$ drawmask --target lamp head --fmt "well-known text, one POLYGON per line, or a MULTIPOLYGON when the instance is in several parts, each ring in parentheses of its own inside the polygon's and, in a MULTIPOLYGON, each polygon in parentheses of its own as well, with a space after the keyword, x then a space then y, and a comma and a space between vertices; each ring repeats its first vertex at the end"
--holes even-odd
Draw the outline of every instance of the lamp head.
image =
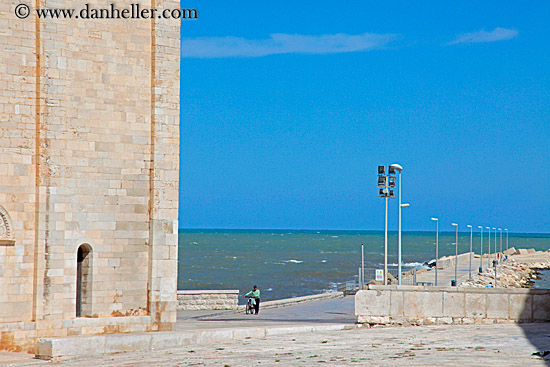
POLYGON ((500 231, 503 229, 499 228, 497 229, 500 231))
POLYGON ((400 172, 404 169, 403 168, 401 165, 397 164, 393 164, 389 166, 400 172))
POLYGON ((432 217, 431 220, 434 221, 438 221, 438 218, 436 218, 432 217))
POLYGON ((453 226, 458 226, 458 224, 454 223, 450 224, 453 226))
POLYGON ((476 228, 483 229, 483 226, 479 226, 476 228))
POLYGON ((406 208, 410 206, 410 204, 408 203, 404 203, 400 205, 402 206, 400 207, 406 208))
POLYGON ((468 228, 472 228, 472 225, 467 225, 468 228))

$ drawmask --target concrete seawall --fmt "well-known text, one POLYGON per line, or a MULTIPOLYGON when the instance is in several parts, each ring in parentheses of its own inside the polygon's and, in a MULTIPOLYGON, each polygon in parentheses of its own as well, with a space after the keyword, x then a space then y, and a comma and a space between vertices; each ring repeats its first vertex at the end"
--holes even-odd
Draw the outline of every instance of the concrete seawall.
MULTIPOLYGON (((246 305, 238 305, 238 300, 239 290, 177 290, 178 306, 178 310, 185 311, 210 310, 216 311, 219 310, 236 310, 244 312, 246 305)), ((300 303, 327 299, 340 298, 344 296, 343 292, 329 292, 325 293, 277 300, 261 301, 261 309, 281 307, 300 303)))
POLYGON ((476 288, 448 287, 392 286, 369 286, 369 289, 358 292, 355 297, 355 311, 359 323, 378 324, 472 324, 518 322, 545 322, 550 321, 550 290, 544 289, 476 288))
POLYGON ((189 311, 192 310, 236 310, 238 306, 238 302, 239 290, 177 290, 177 296, 178 304, 177 309, 189 311))

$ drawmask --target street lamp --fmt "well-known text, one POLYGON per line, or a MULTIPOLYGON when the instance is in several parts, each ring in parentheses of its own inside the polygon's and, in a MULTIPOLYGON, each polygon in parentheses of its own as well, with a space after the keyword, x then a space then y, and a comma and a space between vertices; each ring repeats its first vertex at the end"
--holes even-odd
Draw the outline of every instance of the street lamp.
POLYGON ((436 261, 435 266, 435 286, 437 286, 437 279, 438 271, 437 273, 438 261, 438 218, 433 218, 432 216, 431 220, 436 222, 436 248, 435 257, 436 261))
POLYGON ((497 229, 500 231, 500 256, 498 257, 502 258, 503 254, 502 253, 502 229, 500 228, 497 229))
MULTIPOLYGON (((402 271, 401 267, 402 265, 401 256, 402 252, 401 239, 402 238, 401 233, 401 225, 399 225, 399 240, 398 253, 399 263, 398 267, 399 277, 398 281, 399 280, 398 284, 401 285, 402 277, 402 271)), ((408 203, 404 203, 399 205, 400 208, 407 208, 411 205, 408 203)), ((399 218, 401 218, 401 215, 399 215, 399 218)))
POLYGON ((473 233, 473 229, 472 225, 467 225, 467 227, 471 229, 470 244, 470 248, 469 265, 469 280, 471 280, 471 272, 472 254, 472 245, 473 233))
POLYGON ((457 286, 457 275, 458 257, 458 224, 454 223, 450 224, 453 226, 455 226, 456 230, 455 250, 455 275, 454 284, 451 285, 457 286))
POLYGON ((494 226, 493 229, 495 232, 495 260, 497 260, 497 230, 494 226))
POLYGON ((378 166, 378 176, 379 196, 385 198, 385 226, 384 249, 384 285, 387 285, 388 274, 387 263, 387 259, 388 251, 387 253, 388 237, 388 200, 390 197, 394 197, 394 191, 389 188, 395 186, 395 169, 390 166, 388 170, 388 174, 385 173, 385 166, 378 166))
POLYGON ((401 247, 402 242, 401 225, 401 208, 404 207, 401 203, 401 172, 403 169, 402 165, 396 164, 390 165, 390 169, 394 168, 394 170, 398 171, 398 206, 399 204, 398 213, 398 285, 402 285, 402 258, 401 253, 402 245, 401 247))
POLYGON ((489 252, 487 254, 487 268, 488 270, 491 266, 491 227, 484 227, 487 228, 489 231, 489 252))
POLYGON ((480 262, 479 273, 482 273, 483 269, 482 270, 483 266, 482 258, 483 254, 483 226, 478 226, 478 227, 481 231, 481 237, 480 235, 481 240, 480 247, 480 262))
POLYGON ((504 230, 506 231, 506 250, 507 250, 509 249, 508 244, 508 229, 505 228, 504 230))

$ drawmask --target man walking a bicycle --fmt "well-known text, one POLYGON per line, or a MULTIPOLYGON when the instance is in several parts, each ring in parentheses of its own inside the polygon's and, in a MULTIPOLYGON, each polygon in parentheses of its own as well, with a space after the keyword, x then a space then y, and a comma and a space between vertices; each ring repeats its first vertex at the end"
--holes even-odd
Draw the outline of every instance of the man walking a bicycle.
POLYGON ((254 299, 254 308, 256 316, 259 312, 260 296, 260 290, 256 287, 258 286, 254 285, 253 290, 247 293, 244 297, 250 297, 254 299))

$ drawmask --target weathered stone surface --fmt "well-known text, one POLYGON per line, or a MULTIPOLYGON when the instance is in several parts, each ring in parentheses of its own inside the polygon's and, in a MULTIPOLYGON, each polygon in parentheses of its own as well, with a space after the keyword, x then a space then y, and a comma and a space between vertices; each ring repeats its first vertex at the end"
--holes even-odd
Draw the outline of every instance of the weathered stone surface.
POLYGON ((507 319, 509 316, 509 309, 508 298, 509 298, 508 294, 490 294, 487 298, 487 317, 491 319, 499 319, 497 318, 507 319))
POLYGON ((466 323, 498 323, 536 321, 550 321, 550 290, 542 289, 484 288, 438 287, 421 291, 413 289, 399 289, 389 285, 386 289, 382 286, 372 286, 377 289, 359 292, 356 296, 355 310, 359 322, 379 323, 386 322, 399 324, 404 316, 414 323, 420 324, 424 322, 437 324, 450 322, 459 324, 466 323), (392 303, 390 308, 384 304, 389 298, 392 303), (403 316, 394 310, 403 310, 403 316), (385 310, 387 314, 381 314, 385 310))
POLYGON ((469 318, 487 318, 487 297, 485 293, 475 293, 465 292, 465 312, 466 310, 465 316, 469 318))
POLYGON ((177 290, 178 306, 178 310, 234 310, 238 308, 238 302, 239 290, 177 290))
POLYGON ((529 294, 509 294, 509 318, 513 320, 522 321, 528 321, 533 320, 533 312, 532 307, 533 299, 533 295, 529 294))
POLYGON ((533 319, 540 321, 546 321, 550 320, 550 292, 545 294, 534 294, 532 303, 533 311, 533 319))
POLYGON ((404 315, 408 317, 443 317, 443 297, 437 292, 426 292, 420 291, 412 292, 404 292, 403 298, 404 302, 403 311, 404 309, 404 315))
POLYGON ((356 315, 383 316, 388 316, 390 312, 390 293, 374 290, 362 290, 356 293, 355 303, 356 315))
MULTIPOLYGON (((147 19, 124 21, 117 19, 97 19, 91 22, 80 19, 36 19, 33 14, 27 19, 18 19, 13 12, 14 2, 1 0, 0 5, 0 173, 0 259, 0 332, 4 332, 14 322, 33 322, 32 327, 17 333, 13 345, 29 347, 28 340, 38 337, 93 333, 126 332, 139 329, 164 330, 173 328, 176 318, 177 242, 179 143, 179 93, 180 19, 147 19), (82 315, 96 319, 94 326, 68 322, 76 318, 78 248, 83 248, 81 285, 82 315), (147 327, 141 324, 114 325, 102 322, 113 316, 132 316, 150 315, 147 327)), ((159 0, 154 5, 160 8, 180 8, 179 1, 159 0)), ((48 5, 57 8, 75 8, 75 2, 60 0, 48 5)), ((117 8, 128 8, 132 2, 123 0, 116 3, 117 8)))
POLYGON ((404 298, 403 292, 395 291, 390 293, 390 316, 395 317, 403 317, 404 315, 404 301, 403 296, 404 298))
POLYGON ((466 313, 465 308, 465 293, 461 292, 452 293, 450 292, 443 292, 443 310, 442 314, 449 317, 464 317, 466 313))

